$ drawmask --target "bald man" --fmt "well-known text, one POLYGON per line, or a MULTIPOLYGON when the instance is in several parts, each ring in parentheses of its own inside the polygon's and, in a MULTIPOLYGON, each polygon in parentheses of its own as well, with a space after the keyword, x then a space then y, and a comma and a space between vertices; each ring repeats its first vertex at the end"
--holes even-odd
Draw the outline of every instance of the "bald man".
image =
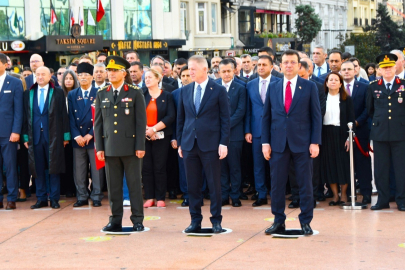
MULTIPOLYGON (((33 73, 25 78, 27 89, 30 89, 32 85, 34 85, 36 82, 36 70, 40 67, 44 66, 44 64, 42 56, 38 54, 32 54, 30 58, 30 67, 33 73)), ((54 76, 51 76, 55 83, 56 84, 54 85, 59 87, 58 79, 54 76)))
POLYGON ((60 194, 60 174, 65 172, 64 147, 70 142, 70 130, 65 98, 63 90, 50 83, 51 75, 49 68, 43 66, 35 68, 36 83, 30 89, 24 92, 24 121, 22 135, 23 141, 25 146, 28 150, 29 158, 29 166, 31 174, 36 180, 36 192, 37 200, 36 204, 31 206, 31 209, 36 209, 48 206, 48 198, 45 172, 48 168, 50 192, 49 197, 52 208, 56 209, 60 208, 59 202, 60 194))

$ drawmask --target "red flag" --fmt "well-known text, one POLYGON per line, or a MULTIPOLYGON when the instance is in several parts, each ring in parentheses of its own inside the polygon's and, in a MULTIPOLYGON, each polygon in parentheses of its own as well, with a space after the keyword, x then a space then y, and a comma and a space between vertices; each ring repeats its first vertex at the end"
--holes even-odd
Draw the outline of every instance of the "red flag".
POLYGON ((53 24, 57 22, 58 20, 56 14, 56 13, 52 4, 52 0, 51 2, 51 6, 50 4, 51 11, 50 22, 50 24, 53 24))
POLYGON ((96 21, 99 22, 105 14, 104 8, 103 8, 101 0, 98 0, 97 9, 96 17, 96 21))
POLYGON ((84 21, 83 10, 82 8, 81 10, 79 6, 79 21, 80 26, 84 26, 84 21))
POLYGON ((70 26, 72 27, 74 25, 75 21, 72 7, 71 9, 70 14, 70 19, 71 21, 70 26))

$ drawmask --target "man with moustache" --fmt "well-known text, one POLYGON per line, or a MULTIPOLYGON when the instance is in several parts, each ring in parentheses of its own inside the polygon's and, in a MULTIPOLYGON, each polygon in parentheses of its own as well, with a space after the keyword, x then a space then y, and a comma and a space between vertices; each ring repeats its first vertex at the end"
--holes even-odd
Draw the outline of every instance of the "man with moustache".
MULTIPOLYGON (((74 177, 77 193, 77 201, 72 207, 80 207, 89 204, 88 199, 89 195, 86 187, 88 167, 89 161, 91 166, 92 184, 92 190, 90 196, 94 207, 100 207, 103 196, 102 189, 102 183, 100 180, 99 173, 96 168, 96 163, 94 149, 93 117, 92 116, 91 105, 95 100, 98 89, 92 86, 92 81, 94 68, 93 65, 83 62, 78 65, 78 76, 80 87, 69 92, 68 96, 70 128, 73 146, 74 177)), ((100 66, 105 64, 96 64, 100 66)))
POLYGON ((93 76, 94 79, 91 85, 97 89, 100 89, 107 85, 106 82, 107 74, 104 63, 98 63, 94 65, 93 76))

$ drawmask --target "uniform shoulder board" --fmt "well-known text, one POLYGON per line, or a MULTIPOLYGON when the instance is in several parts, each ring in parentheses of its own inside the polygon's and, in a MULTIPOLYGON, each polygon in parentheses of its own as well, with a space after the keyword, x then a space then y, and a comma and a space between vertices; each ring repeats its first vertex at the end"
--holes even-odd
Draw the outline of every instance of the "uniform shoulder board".
POLYGON ((140 88, 137 86, 130 84, 128 84, 129 87, 139 90, 140 88))
POLYGON ((373 80, 375 81, 371 81, 370 84, 372 84, 378 81, 379 80, 373 80))
POLYGON ((103 87, 98 90, 98 91, 102 91, 108 88, 109 85, 107 85, 103 87))

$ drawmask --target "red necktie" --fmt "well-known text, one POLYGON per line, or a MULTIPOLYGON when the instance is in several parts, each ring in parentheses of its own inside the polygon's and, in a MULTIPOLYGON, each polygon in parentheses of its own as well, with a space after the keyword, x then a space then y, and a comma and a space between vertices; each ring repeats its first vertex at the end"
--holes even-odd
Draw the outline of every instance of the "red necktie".
POLYGON ((246 75, 246 78, 249 78, 249 75, 246 75))
POLYGON ((292 102, 292 96, 291 83, 292 82, 288 81, 286 86, 285 97, 285 110, 287 114, 289 110, 292 102))

